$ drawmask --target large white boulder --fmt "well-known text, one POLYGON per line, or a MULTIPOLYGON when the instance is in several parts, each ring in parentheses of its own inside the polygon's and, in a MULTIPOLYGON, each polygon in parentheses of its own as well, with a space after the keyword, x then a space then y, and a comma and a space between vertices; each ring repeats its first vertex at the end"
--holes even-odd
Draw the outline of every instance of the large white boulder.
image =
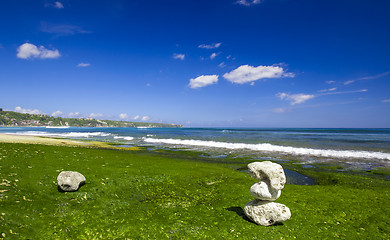
POLYGON ((252 176, 260 181, 264 181, 269 180, 270 186, 272 188, 276 190, 282 190, 286 182, 286 177, 282 166, 279 164, 268 161, 264 161, 262 162, 255 162, 248 164, 248 168, 250 173, 252 176))
POLYGON ((57 180, 58 186, 61 190, 66 192, 77 191, 81 185, 85 184, 86 179, 81 173, 70 171, 63 171, 58 175, 57 180))
POLYGON ((253 197, 257 199, 273 201, 279 198, 281 194, 281 190, 277 190, 273 188, 270 187, 268 183, 267 185, 268 180, 264 181, 261 181, 252 185, 251 189, 250 187, 250 192, 253 197))
POLYGON ((264 201, 257 199, 255 199, 246 204, 244 208, 244 211, 247 217, 256 223, 263 226, 268 226, 288 220, 291 216, 291 212, 290 212, 289 208, 282 204, 268 201, 264 201))

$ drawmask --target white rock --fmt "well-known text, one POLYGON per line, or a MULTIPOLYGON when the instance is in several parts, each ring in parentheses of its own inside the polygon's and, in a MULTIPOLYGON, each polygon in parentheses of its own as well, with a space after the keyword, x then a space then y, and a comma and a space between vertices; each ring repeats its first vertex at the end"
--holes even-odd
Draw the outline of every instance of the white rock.
POLYGON ((263 226, 268 226, 288 220, 291 216, 291 212, 290 212, 289 208, 282 204, 273 202, 259 200, 255 199, 246 204, 244 208, 244 211, 247 217, 256 223, 263 226))
POLYGON ((251 195, 257 199, 273 201, 280 197, 281 193, 281 190, 277 190, 271 187, 270 188, 268 183, 267 185, 268 180, 264 181, 261 181, 257 183, 253 184, 250 190, 251 195))
POLYGON ((282 166, 276 163, 275 163, 268 161, 264 161, 262 162, 255 162, 248 164, 248 168, 250 173, 252 176, 260 181, 264 181, 268 179, 270 183, 270 187, 274 188, 276 190, 282 190, 286 182, 286 177, 283 170, 282 166))
POLYGON ((77 191, 80 186, 84 184, 85 184, 86 178, 81 174, 77 172, 69 171, 63 171, 58 175, 57 180, 58 185, 61 190, 66 192, 77 191))

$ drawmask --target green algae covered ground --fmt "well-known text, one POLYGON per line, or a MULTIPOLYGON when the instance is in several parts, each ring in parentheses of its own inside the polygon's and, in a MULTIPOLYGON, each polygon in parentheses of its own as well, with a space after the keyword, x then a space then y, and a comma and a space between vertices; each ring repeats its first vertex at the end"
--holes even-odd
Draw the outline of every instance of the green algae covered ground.
POLYGON ((130 151, 124 150, 20 144, 0 143, 0 238, 7 239, 237 239, 390 239, 390 181, 381 176, 316 169, 295 169, 313 178, 317 184, 310 186, 286 185, 282 191, 282 195, 276 202, 283 203, 291 209, 292 215, 291 219, 279 225, 267 227, 259 226, 249 221, 244 217, 242 209, 246 203, 253 199, 249 192, 250 186, 256 181, 246 173, 234 170, 241 165, 236 161, 232 164, 201 161, 196 154, 183 152, 172 152, 168 154, 137 149, 130 151), (62 193, 57 190, 56 178, 61 170, 78 171, 86 177, 87 183, 76 192, 62 193))

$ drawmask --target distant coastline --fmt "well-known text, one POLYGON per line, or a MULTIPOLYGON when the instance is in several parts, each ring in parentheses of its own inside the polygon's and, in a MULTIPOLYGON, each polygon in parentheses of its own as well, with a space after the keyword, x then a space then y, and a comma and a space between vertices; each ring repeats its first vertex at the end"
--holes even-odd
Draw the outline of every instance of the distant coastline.
POLYGON ((0 111, 0 127, 50 127, 54 128, 57 127, 61 128, 70 127, 124 127, 147 128, 181 128, 183 125, 175 124, 156 123, 140 122, 116 121, 110 120, 101 120, 90 118, 69 118, 55 117, 42 114, 35 114, 21 113, 10 111, 0 111))

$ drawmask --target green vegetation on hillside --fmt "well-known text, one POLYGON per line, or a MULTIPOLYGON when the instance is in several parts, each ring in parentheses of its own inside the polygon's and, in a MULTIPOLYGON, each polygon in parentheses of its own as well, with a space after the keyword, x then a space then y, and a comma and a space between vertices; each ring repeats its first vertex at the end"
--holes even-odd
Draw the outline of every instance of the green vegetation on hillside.
POLYGON ((0 126, 62 126, 85 127, 182 127, 181 125, 173 124, 152 123, 140 122, 115 121, 109 120, 100 120, 89 118, 66 118, 56 117, 40 114, 35 114, 21 113, 10 111, 0 111, 0 126))
POLYGON ((249 192, 251 185, 257 181, 246 173, 235 170, 238 164, 236 159, 234 164, 205 161, 192 152, 172 152, 168 154, 143 150, 133 151, 1 143, 0 150, 0 238, 9 239, 197 239, 384 239, 390 239, 390 181, 380 177, 325 170, 310 171, 310 175, 318 185, 309 186, 285 185, 281 197, 276 201, 290 207, 292 214, 291 219, 279 225, 267 227, 259 226, 247 220, 243 215, 243 208, 246 203, 253 199, 249 192), (76 192, 64 193, 57 191, 56 178, 61 170, 78 171, 86 177, 87 183, 76 192))

